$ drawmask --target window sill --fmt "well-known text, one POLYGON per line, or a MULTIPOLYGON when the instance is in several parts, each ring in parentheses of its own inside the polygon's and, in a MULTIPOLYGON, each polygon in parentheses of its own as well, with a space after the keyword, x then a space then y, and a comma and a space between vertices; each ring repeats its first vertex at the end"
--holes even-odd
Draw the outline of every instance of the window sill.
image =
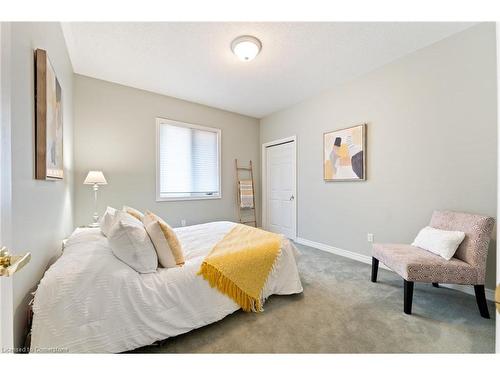
POLYGON ((201 197, 203 196, 195 197, 174 197, 168 198, 156 197, 156 202, 175 201, 184 201, 203 200, 215 200, 220 199, 222 198, 221 194, 216 196, 209 196, 201 197))

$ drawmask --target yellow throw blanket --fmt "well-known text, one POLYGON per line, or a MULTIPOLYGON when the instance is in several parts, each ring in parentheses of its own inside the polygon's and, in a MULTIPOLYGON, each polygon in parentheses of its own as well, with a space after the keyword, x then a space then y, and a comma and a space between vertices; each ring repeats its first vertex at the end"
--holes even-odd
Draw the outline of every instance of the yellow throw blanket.
POLYGON ((221 292, 229 296, 245 311, 251 311, 258 312, 262 311, 263 299, 262 293, 263 288, 279 254, 281 249, 282 236, 277 234, 240 224, 237 224, 211 251, 204 260, 198 273, 209 282, 211 287, 215 287, 221 292))

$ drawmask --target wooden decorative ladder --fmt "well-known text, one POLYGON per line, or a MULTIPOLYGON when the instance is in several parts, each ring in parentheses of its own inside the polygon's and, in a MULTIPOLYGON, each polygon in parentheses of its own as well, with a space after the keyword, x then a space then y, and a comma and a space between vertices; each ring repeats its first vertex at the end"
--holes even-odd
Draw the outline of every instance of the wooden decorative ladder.
POLYGON ((252 161, 249 162, 249 166, 240 166, 238 163, 238 159, 235 159, 236 178, 237 196, 237 203, 239 222, 243 224, 253 225, 253 226, 257 227, 256 215, 255 194, 255 190, 253 174, 253 168, 252 161), (252 201, 252 207, 242 207, 241 196, 241 187, 242 183, 247 181, 251 181, 252 201), (249 175, 248 179, 240 178, 246 174, 247 177, 249 175))

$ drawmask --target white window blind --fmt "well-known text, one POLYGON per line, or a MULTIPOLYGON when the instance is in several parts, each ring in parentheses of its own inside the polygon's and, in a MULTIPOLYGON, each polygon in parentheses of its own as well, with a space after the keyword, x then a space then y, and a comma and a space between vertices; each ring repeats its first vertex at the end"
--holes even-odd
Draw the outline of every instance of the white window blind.
POLYGON ((158 157, 157 166, 157 200, 198 199, 220 198, 220 130, 162 119, 157 119, 158 157))

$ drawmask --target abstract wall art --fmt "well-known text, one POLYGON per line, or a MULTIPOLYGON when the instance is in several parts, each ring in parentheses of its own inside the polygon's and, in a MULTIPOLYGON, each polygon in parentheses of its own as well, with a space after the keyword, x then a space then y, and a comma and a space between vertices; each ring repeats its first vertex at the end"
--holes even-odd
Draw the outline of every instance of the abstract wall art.
POLYGON ((366 180, 366 124, 360 125, 324 133, 323 145, 324 149, 323 154, 324 181, 359 181, 366 180))
POLYGON ((63 126, 62 103, 62 94, 61 87, 45 50, 37 49, 35 52, 35 113, 35 178, 43 180, 58 180, 63 179, 63 126))

